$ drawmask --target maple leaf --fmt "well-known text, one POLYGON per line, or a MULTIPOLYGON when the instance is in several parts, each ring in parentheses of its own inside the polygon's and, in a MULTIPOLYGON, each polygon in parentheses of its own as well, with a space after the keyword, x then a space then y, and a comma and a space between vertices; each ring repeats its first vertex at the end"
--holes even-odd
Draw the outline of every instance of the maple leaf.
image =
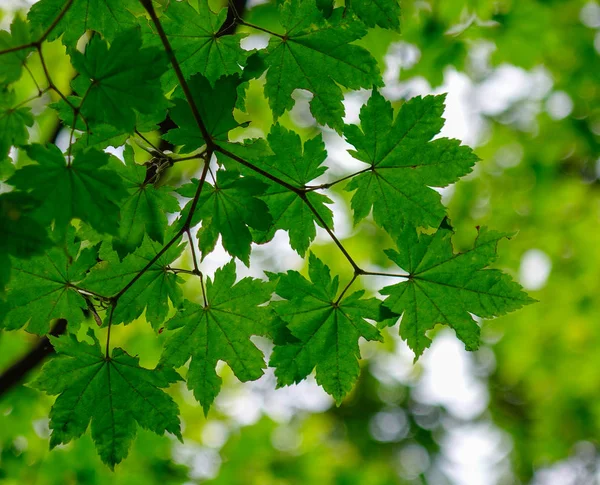
POLYGON ((139 29, 133 29, 118 35, 110 45, 98 36, 92 38, 86 48, 85 54, 75 51, 71 52, 72 64, 80 74, 71 83, 74 90, 82 97, 81 112, 87 120, 96 123, 105 123, 126 132, 132 132, 136 123, 136 112, 145 113, 161 112, 166 102, 159 84, 156 82, 166 70, 167 60, 162 50, 155 47, 143 47, 139 29))
POLYGON ((38 164, 28 165, 16 171, 7 183, 21 190, 29 191, 30 195, 42 202, 36 212, 36 217, 45 222, 55 221, 57 231, 64 231, 72 218, 79 218, 88 223, 95 229, 102 233, 116 233, 118 227, 119 209, 116 203, 125 197, 127 193, 120 178, 116 172, 106 167, 114 157, 94 149, 77 154, 69 165, 60 150, 54 145, 35 144, 26 147, 27 155, 38 164))
MULTIPOLYGON (((182 299, 182 293, 178 283, 182 279, 165 268, 180 256, 185 246, 175 243, 150 266, 125 294, 120 296, 117 304, 113 311, 112 324, 122 323, 127 324, 140 317, 146 309, 146 319, 156 331, 165 320, 169 311, 169 300, 176 306, 180 306, 182 299)), ((114 296, 151 262, 161 249, 163 245, 152 240, 146 235, 140 248, 120 261, 118 254, 110 249, 109 245, 105 245, 101 248, 100 257, 103 261, 96 265, 81 284, 83 288, 96 292, 105 296, 114 296)))
POLYGON ((80 251, 81 243, 74 240, 75 232, 72 227, 68 232, 64 248, 59 246, 49 249, 42 255, 26 259, 12 258, 12 276, 6 287, 6 301, 0 301, 0 327, 9 330, 19 329, 27 325, 27 331, 41 335, 48 333, 51 320, 61 318, 67 319, 70 330, 75 331, 84 318, 82 311, 87 305, 84 299, 74 286, 84 278, 86 273, 96 262, 97 250, 93 248, 85 248, 80 251))
POLYGON ((400 31, 400 14, 401 12, 399 0, 352 0, 350 6, 352 10, 367 26, 372 27, 378 26, 380 27, 400 31))
POLYGON ((269 308, 261 305, 270 299, 273 289, 273 284, 248 277, 236 282, 235 263, 231 261, 223 267, 217 270, 213 280, 207 278, 206 291, 206 305, 202 306, 186 300, 183 307, 166 325, 167 329, 173 331, 167 338, 159 366, 179 367, 183 365, 191 358, 187 379, 187 385, 203 408, 206 415, 220 389, 222 381, 214 369, 220 359, 229 365, 238 379, 245 381, 258 379, 263 373, 265 366, 263 354, 250 340, 250 335, 262 335, 266 333, 271 316, 269 308))
POLYGON ((382 321, 393 315, 382 308, 381 301, 374 298, 362 299, 364 290, 355 292, 339 301, 336 298, 338 287, 338 277, 331 278, 329 268, 311 252, 309 259, 309 281, 296 271, 289 271, 285 274, 269 275, 274 279, 278 278, 276 293, 287 301, 274 301, 270 305, 276 313, 286 324, 291 333, 299 341, 276 346, 271 357, 269 365, 275 368, 278 386, 288 385, 299 382, 307 377, 316 366, 316 380, 339 404, 352 388, 359 375, 360 348, 358 344, 360 337, 370 340, 384 340, 377 328, 364 319, 382 321))
MULTIPOLYGON (((196 225, 202 221, 202 226, 198 231, 199 246, 203 258, 213 250, 220 234, 224 249, 233 256, 238 258, 249 267, 250 247, 253 239, 249 227, 259 230, 266 230, 270 227, 272 220, 266 204, 258 198, 265 190, 266 184, 253 177, 240 177, 239 172, 219 170, 216 174, 216 182, 214 186, 206 181, 198 200, 191 224, 196 225)), ((197 189, 198 180, 194 179, 191 183, 183 186, 176 191, 186 197, 193 197, 197 189)), ((191 201, 184 209, 180 220, 186 220, 191 205, 191 201)))
POLYGON ((393 235, 407 223, 416 226, 437 226, 446 214, 438 193, 429 187, 445 187, 470 171, 478 158, 469 147, 460 145, 458 140, 442 138, 431 141, 443 126, 444 95, 437 96, 415 97, 403 104, 394 121, 391 103, 383 98, 375 89, 368 102, 360 111, 361 127, 354 125, 345 125, 344 132, 347 141, 357 149, 349 151, 355 158, 370 165, 371 169, 353 177, 345 189, 349 191, 356 190, 351 203, 354 213, 354 220, 356 224, 369 214, 372 208, 374 221, 393 235))
MULTIPOLYGON (((163 28, 173 49, 184 76, 187 79, 198 73, 202 74, 214 86, 216 81, 223 76, 241 73, 249 52, 241 48, 240 42, 247 34, 239 34, 216 36, 227 17, 227 9, 221 9, 217 15, 211 11, 207 0, 199 0, 196 8, 186 2, 170 2, 160 19, 163 28)), ((152 24, 143 38, 146 45, 157 45, 162 47, 162 43, 152 24)), ((179 83, 172 68, 163 77, 163 82, 168 90, 179 83)))
POLYGON ((274 115, 275 119, 294 106, 294 101, 291 96, 295 89, 306 89, 314 95, 310 103, 311 112, 319 124, 328 125, 340 132, 343 127, 344 107, 342 103, 343 93, 338 84, 350 89, 370 88, 374 85, 382 85, 376 62, 367 50, 350 43, 366 35, 366 30, 362 24, 344 15, 343 8, 335 9, 329 18, 325 19, 312 1, 287 0, 280 8, 281 23, 285 29, 284 35, 271 37, 268 47, 262 54, 268 69, 266 77, 265 92, 274 115))
POLYGON ((160 243, 164 242, 164 234, 168 224, 166 213, 172 213, 179 212, 179 205, 177 199, 170 194, 172 189, 166 186, 156 187, 150 183, 146 183, 146 167, 135 163, 133 148, 128 145, 124 153, 125 165, 121 166, 119 172, 129 193, 129 197, 124 200, 121 205, 121 222, 118 235, 113 241, 113 246, 121 257, 132 252, 141 245, 146 233, 151 239, 160 243))
MULTIPOLYGON (((28 56, 35 48, 31 47, 25 49, 21 49, 2 56, 2 62, 0 62, 0 84, 7 85, 20 79, 24 65, 28 56)), ((18 15, 16 15, 11 24, 11 34, 4 30, 0 31, 0 50, 3 50, 23 45, 29 44, 32 40, 27 22, 18 15)))
MULTIPOLYGON (((111 40, 119 33, 138 25, 134 14, 140 14, 143 10, 138 0, 74 0, 69 9, 55 27, 50 32, 48 36, 49 41, 57 39, 62 35, 62 42, 67 46, 75 45, 80 37, 89 30, 102 33, 103 37, 111 40)), ((29 10, 28 17, 33 29, 40 33, 46 31, 53 23, 65 6, 65 0, 39 0, 29 10)))
POLYGON ((471 313, 485 319, 505 314, 535 301, 526 295, 518 284, 507 275, 496 269, 485 269, 495 258, 498 241, 511 235, 481 228, 473 248, 462 253, 454 254, 451 241, 452 230, 445 219, 434 235, 418 234, 412 227, 403 230, 396 241, 400 252, 391 249, 385 251, 389 258, 409 274, 407 280, 381 289, 381 293, 389 296, 383 303, 394 312, 403 315, 400 325, 400 335, 415 353, 415 361, 432 342, 425 333, 439 323, 447 325, 454 329, 459 339, 463 341, 468 350, 478 349, 480 330, 471 313))
POLYGON ((57 353, 55 357, 43 366, 39 376, 29 385, 50 395, 58 395, 50 412, 51 449, 60 444, 65 444, 85 433, 91 421, 91 434, 101 460, 112 469, 126 457, 137 430, 136 424, 159 435, 169 432, 181 439, 178 405, 162 389, 182 379, 173 369, 147 369, 139 366, 139 358, 131 356, 121 348, 114 349, 110 357, 104 355, 91 329, 87 332, 93 339, 93 344, 78 341, 73 335, 49 338, 57 353))
MULTIPOLYGON (((214 88, 207 79, 199 74, 195 74, 188 83, 195 103, 208 132, 214 140, 227 141, 228 132, 239 125, 232 116, 237 96, 237 89, 241 80, 236 76, 228 76, 220 80, 214 88)), ((170 130, 163 138, 175 145, 182 145, 182 152, 187 153, 192 152, 206 143, 199 129, 189 104, 182 90, 179 86, 175 91, 171 100, 174 105, 169 111, 171 119, 177 124, 178 128, 170 130)))
POLYGON ((17 192, 0 194, 0 225, 2 237, 0 237, 0 294, 3 290, 4 285, 8 282, 11 268, 11 256, 23 259, 42 252, 51 244, 46 232, 46 228, 30 216, 31 211, 37 207, 38 202, 25 194, 17 192))
MULTIPOLYGON (((322 175, 328 169, 322 165, 327 156, 321 134, 305 142, 304 147, 298 134, 276 123, 267 136, 268 146, 260 139, 244 145, 231 144, 226 147, 233 153, 244 158, 262 170, 297 188, 303 188, 313 180, 322 175)), ((282 229, 288 231, 291 247, 303 256, 316 236, 315 222, 322 227, 321 223, 299 195, 250 169, 242 167, 242 173, 256 177, 266 184, 267 188, 260 197, 267 205, 273 221, 268 230, 262 232, 254 231, 254 241, 260 244, 271 240, 277 230, 282 229)), ((333 202, 326 196, 311 190, 305 196, 331 229, 333 225, 333 213, 326 205, 333 202)), ((233 165, 223 156, 219 159, 224 163, 229 163, 228 167, 233 165)))
POLYGON ((26 127, 32 127, 34 123, 34 119, 31 113, 31 108, 22 106, 15 108, 15 95, 14 91, 0 90, 0 161, 6 158, 12 145, 18 146, 25 144, 30 137, 26 127))

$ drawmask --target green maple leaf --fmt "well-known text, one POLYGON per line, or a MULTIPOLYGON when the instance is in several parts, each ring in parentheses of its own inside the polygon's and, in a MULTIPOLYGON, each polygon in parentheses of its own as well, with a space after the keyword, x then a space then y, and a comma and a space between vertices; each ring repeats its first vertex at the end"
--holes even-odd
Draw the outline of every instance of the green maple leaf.
MULTIPOLYGON (((214 140, 227 141, 228 132, 239 125, 233 117, 233 110, 236 103, 237 89, 241 80, 236 76, 228 76, 219 80, 214 89, 208 80, 200 74, 195 74, 188 82, 193 98, 202 119, 209 133, 214 140)), ((163 138, 175 145, 183 145, 182 152, 189 153, 204 145, 205 143, 182 89, 178 87, 175 91, 171 100, 174 105, 169 111, 171 119, 177 124, 178 128, 170 130, 163 138)))
POLYGON ((445 210, 441 203, 439 194, 429 187, 444 187, 470 172, 478 158, 469 147, 460 145, 458 140, 442 138, 431 141, 443 126, 444 95, 436 96, 416 97, 404 103, 394 121, 391 103, 385 100, 375 89, 372 96, 360 112, 361 126, 346 125, 344 131, 345 138, 357 149, 350 152, 355 158, 370 165, 371 169, 354 177, 346 187, 348 191, 356 190, 351 203, 354 213, 354 220, 356 224, 369 214, 372 208, 375 222, 394 235, 407 223, 416 226, 437 226, 445 215, 445 210))
POLYGON ((275 301, 270 305, 292 334, 298 341, 275 346, 269 365, 276 368, 278 387, 299 382, 307 377, 316 366, 316 380, 339 404, 352 388, 359 375, 360 369, 359 365, 360 353, 358 342, 361 336, 367 340, 384 340, 377 329, 364 319, 380 321, 388 318, 392 315, 382 308, 381 301, 374 298, 361 299, 364 291, 357 291, 338 302, 336 298, 338 290, 338 277, 331 278, 330 270, 324 263, 311 253, 309 259, 309 281, 294 270, 281 275, 269 275, 274 278, 279 277, 276 293, 288 301, 275 301))
POLYGON ((310 109, 316 120, 341 132, 343 125, 344 107, 342 103, 343 93, 338 84, 350 89, 370 88, 374 85, 382 85, 376 62, 367 50, 350 43, 366 35, 366 30, 362 23, 353 20, 348 16, 344 16, 343 8, 335 9, 327 21, 312 1, 289 0, 282 4, 280 16, 285 32, 281 37, 273 36, 263 56, 268 69, 266 77, 265 94, 276 119, 295 105, 291 95, 295 89, 306 89, 314 95, 310 103, 310 109))
POLYGON ((270 299, 274 285, 252 278, 244 278, 236 283, 235 263, 231 262, 217 270, 213 280, 208 279, 206 286, 206 307, 186 300, 182 309, 167 323, 166 328, 172 331, 167 339, 159 366, 178 367, 183 365, 191 358, 187 380, 188 387, 202 406, 206 415, 221 386, 221 379, 214 370, 219 359, 230 366, 237 378, 244 382, 258 379, 263 373, 265 366, 263 354, 250 340, 250 335, 264 335, 267 331, 271 315, 269 308, 261 305, 270 299))
MULTIPOLYGON (((74 46, 82 35, 89 30, 101 33, 103 37, 111 40, 119 33, 137 25, 137 20, 134 15, 144 11, 138 0, 74 0, 70 8, 50 33, 48 37, 49 41, 57 39, 62 35, 62 42, 67 46, 74 46)), ((65 0, 40 0, 30 7, 28 16, 33 28, 40 34, 48 29, 59 15, 65 5, 65 0)))
MULTIPOLYGON (((7 54, 2 55, 2 62, 0 62, 0 84, 9 84, 20 79, 24 65, 28 56, 35 48, 30 48, 18 50, 7 54)), ((0 31, 0 50, 3 50, 22 45, 29 44, 32 40, 29 28, 29 24, 17 14, 11 24, 11 34, 4 30, 0 31)))
POLYGON ((44 366, 39 376, 29 385, 50 395, 58 395, 50 412, 51 449, 60 444, 65 444, 83 435, 91 423, 91 434, 101 460, 112 468, 127 456, 130 445, 135 437, 138 425, 161 436, 167 431, 181 439, 178 405, 162 389, 182 379, 173 369, 147 369, 139 366, 139 359, 128 354, 121 348, 114 349, 110 357, 104 355, 93 333, 90 329, 88 333, 93 339, 93 344, 78 341, 72 334, 58 338, 50 336, 50 340, 58 354, 44 366))
MULTIPOLYGON (((176 306, 180 306, 182 299, 182 293, 178 283, 182 279, 165 268, 180 256, 185 246, 175 243, 122 295, 113 311, 112 324, 127 324, 140 317, 146 309, 146 320, 157 330, 167 317, 169 310, 169 301, 176 306)), ((120 261, 118 254, 106 245, 101 248, 100 256, 103 261, 93 268, 81 285, 85 289, 91 290, 107 297, 114 296, 151 262, 162 248, 162 244, 153 241, 146 235, 140 248, 120 261)))
POLYGON ((27 143, 29 136, 27 127, 32 127, 34 123, 34 119, 31 113, 31 108, 22 106, 15 108, 15 95, 14 91, 0 91, 0 161, 4 160, 13 145, 19 146, 27 143))
MULTIPOLYGON (((250 144, 242 145, 231 144, 227 146, 230 151, 250 161, 257 167, 297 188, 302 188, 321 175, 328 169, 322 165, 327 156, 321 134, 307 141, 303 147, 299 135, 278 124, 273 125, 267 138, 269 147, 261 140, 256 140, 250 144)), ((273 222, 266 232, 255 231, 255 242, 260 244, 271 240, 277 230, 282 229, 288 232, 291 247, 303 256, 316 236, 315 222, 322 226, 308 206, 298 194, 249 169, 242 168, 244 174, 255 176, 269 186, 260 197, 268 206, 273 222)), ((326 196, 312 191, 307 193, 306 197, 330 228, 333 227, 333 213, 326 205, 333 202, 326 196)))
POLYGON ((74 286, 84 279, 86 272, 96 263, 97 251, 94 247, 80 250, 81 243, 74 240, 74 228, 68 231, 66 244, 46 250, 45 254, 27 259, 12 258, 12 275, 6 287, 6 298, 4 302, 0 301, 0 327, 9 330, 19 329, 27 325, 27 331, 41 335, 46 334, 49 330, 51 320, 61 318, 67 319, 70 330, 75 331, 84 318, 82 311, 88 304, 74 286))
MULTIPOLYGON (((272 220, 266 204, 258 198, 266 189, 267 185, 253 177, 240 177, 239 172, 219 170, 216 175, 216 184, 205 183, 198 201, 192 220, 192 226, 202 222, 202 226, 198 231, 199 245, 203 258, 213 250, 220 234, 224 249, 233 256, 238 258, 249 267, 250 247, 253 240, 250 228, 264 231, 270 227, 272 220)), ((192 183, 183 186, 176 191, 186 197, 194 197, 198 184, 198 180, 194 179, 192 183)), ((185 220, 191 206, 191 202, 184 208, 181 219, 185 220)))
POLYGON ((162 50, 155 47, 143 47, 139 29, 133 29, 119 34, 110 45, 98 36, 93 37, 87 46, 84 54, 73 50, 71 54, 73 65, 80 74, 71 84, 74 90, 82 97, 81 112, 88 122, 108 124, 125 132, 132 132, 136 123, 136 112, 150 114, 156 111, 162 112, 166 102, 158 81, 161 75, 165 72, 167 60, 162 50))
POLYGON ((353 12, 369 27, 375 27, 376 25, 380 27, 400 31, 400 16, 401 10, 399 0, 352 0, 349 3, 353 12))
POLYGON ((11 261, 9 255, 23 259, 39 253, 51 244, 47 234, 46 228, 30 216, 30 212, 37 207, 38 202, 25 194, 14 191, 9 193, 0 194, 0 292, 3 292, 4 285, 8 282, 11 268, 11 261))
POLYGON ((454 254, 451 241, 452 230, 445 221, 433 235, 419 234, 412 228, 405 228, 397 239, 400 252, 386 249, 386 255, 409 274, 408 280, 383 288, 381 294, 390 295, 383 303, 394 312, 403 315, 400 326, 400 334, 414 352, 416 360, 432 342, 425 333, 439 323, 447 325, 454 329, 459 339, 463 341, 468 350, 478 349, 480 329, 470 314, 474 314, 482 318, 489 318, 505 314, 533 302, 509 276, 496 269, 484 269, 495 259, 497 243, 503 238, 509 238, 509 234, 481 229, 472 249, 462 253, 454 254))
POLYGON ((151 239, 160 243, 164 242, 164 234, 168 224, 166 213, 172 213, 179 212, 179 205, 177 199, 169 193, 173 190, 168 186, 156 187, 150 183, 145 183, 147 168, 134 162, 133 148, 128 145, 124 153, 125 165, 120 167, 119 172, 129 193, 129 197, 121 203, 121 222, 118 235, 113 241, 113 246, 121 257, 132 252, 141 245, 146 233, 151 239))
POLYGON ((7 183, 21 190, 29 191, 32 196, 42 202, 36 213, 38 218, 44 222, 55 221, 57 231, 64 231, 71 220, 76 217, 90 224, 93 228, 102 233, 116 234, 118 229, 119 211, 117 203, 128 195, 117 172, 106 167, 111 162, 117 162, 114 157, 94 149, 77 154, 69 165, 60 150, 54 145, 43 146, 35 144, 26 147, 27 155, 38 164, 28 165, 16 171, 7 183))
MULTIPOLYGON (((221 9, 218 14, 212 12, 206 0, 199 0, 197 8, 186 2, 170 2, 160 19, 163 28, 168 38, 185 78, 189 79, 194 74, 201 73, 214 86, 216 81, 223 76, 242 73, 241 69, 250 53, 241 48, 240 42, 247 34, 238 34, 222 36, 216 36, 227 17, 227 9, 221 9)), ((159 45, 162 49, 162 43, 152 24, 144 37, 144 42, 148 45, 159 45)), ((163 76, 163 82, 169 90, 179 83, 173 70, 171 69, 163 76)))

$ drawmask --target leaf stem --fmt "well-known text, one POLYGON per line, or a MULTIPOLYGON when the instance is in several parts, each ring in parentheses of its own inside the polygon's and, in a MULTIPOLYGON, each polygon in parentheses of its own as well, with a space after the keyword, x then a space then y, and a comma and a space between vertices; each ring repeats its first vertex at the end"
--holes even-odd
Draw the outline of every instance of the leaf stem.
POLYGON ((358 272, 355 272, 352 278, 347 285, 346 285, 337 299, 334 304, 334 306, 337 306, 340 302, 347 291, 357 278, 358 278, 359 274, 358 272))
POLYGON ((343 177, 339 179, 332 182, 327 183, 316 186, 306 186, 305 189, 308 192, 322 189, 326 189, 331 187, 339 183, 354 177, 361 174, 372 170, 372 166, 367 168, 359 171, 343 177))

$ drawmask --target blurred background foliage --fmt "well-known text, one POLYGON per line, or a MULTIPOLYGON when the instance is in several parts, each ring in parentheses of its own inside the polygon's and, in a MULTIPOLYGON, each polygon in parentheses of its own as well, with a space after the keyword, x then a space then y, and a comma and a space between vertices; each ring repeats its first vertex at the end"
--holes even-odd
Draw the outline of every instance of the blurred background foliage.
MULTIPOLYGON (((402 0, 402 33, 377 30, 361 41, 378 58, 386 83, 383 94, 399 106, 406 98, 431 92, 448 92, 445 136, 458 137, 475 148, 481 160, 473 174, 442 193, 457 232, 454 241, 457 251, 471 243, 480 224, 519 234, 501 246, 497 266, 513 274, 540 303, 496 320, 482 322, 484 343, 477 353, 467 353, 451 335, 442 331, 417 365, 412 363, 412 356, 391 328, 384 345, 363 345, 363 371, 358 386, 339 409, 311 379, 295 387, 275 390, 272 374, 242 386, 224 366, 221 370, 226 385, 207 419, 183 385, 171 388, 182 409, 185 444, 141 431, 130 456, 113 474, 99 462, 89 436, 49 452, 47 417, 52 400, 26 387, 16 388, 0 399, 0 482, 8 484, 240 484, 281 485, 312 484, 484 484, 588 485, 600 483, 600 16, 600 4, 586 0, 402 0)), ((392 244, 383 233, 367 221, 352 229, 347 193, 337 185, 331 195, 336 202, 335 227, 355 259, 387 264, 375 250, 392 244)), ((117 344, 144 357, 143 365, 155 365, 162 345, 146 324, 118 328, 117 344)), ((277 237, 269 248, 255 247, 250 271, 297 269, 303 262, 287 246, 286 238, 277 237)), ((272 121, 257 80, 250 87, 246 113, 236 113, 237 119, 253 121, 244 136, 265 135, 272 121)), ((331 179, 354 171, 343 139, 325 130, 331 179)), ((0 369, 5 369, 35 343, 26 333, 0 333, 0 369)), ((308 138, 319 130, 308 113, 306 93, 296 92, 296 106, 283 122, 308 138)), ((55 42, 44 45, 57 85, 66 92, 72 72, 62 46, 55 42)), ((39 118, 31 133, 34 141, 48 140, 58 124, 44 97, 32 106, 39 118)), ((326 237, 319 237, 313 250, 344 278, 350 275, 346 262, 326 237)), ((249 21, 270 28, 278 24, 275 4, 252 1, 246 14, 249 21)), ((15 12, 28 10, 27 1, 1 1, 1 27, 6 29, 15 12)), ((346 95, 347 121, 356 122, 367 91, 346 95)), ((174 167, 167 183, 175 184, 196 173, 194 161, 174 167)), ((25 75, 16 86, 19 99, 28 99, 37 89, 31 77, 25 75)), ((208 274, 227 259, 218 252, 203 265, 208 274)), ((35 79, 44 77, 34 56, 27 64, 35 79)), ((264 43, 262 36, 252 35, 244 41, 247 49, 264 43)), ((376 280, 367 290, 375 293, 385 282, 376 280)), ((199 291, 191 280, 185 288, 191 294, 199 291)), ((0 176, 13 168, 0 165, 0 176)))

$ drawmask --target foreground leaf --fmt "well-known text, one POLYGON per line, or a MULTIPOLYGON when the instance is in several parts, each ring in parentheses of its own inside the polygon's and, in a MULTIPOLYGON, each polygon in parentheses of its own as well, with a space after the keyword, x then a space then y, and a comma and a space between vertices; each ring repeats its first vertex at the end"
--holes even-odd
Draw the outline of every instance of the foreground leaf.
POLYGON ((311 112, 319 123, 330 126, 340 132, 343 127, 344 107, 342 103, 343 93, 339 85, 351 89, 370 88, 374 85, 382 85, 375 59, 363 48, 350 43, 366 35, 366 30, 362 24, 344 15, 344 8, 335 9, 327 21, 312 1, 288 0, 281 5, 281 22, 286 31, 282 37, 272 37, 263 56, 268 69, 266 77, 265 94, 276 119, 295 105, 291 95, 295 89, 306 89, 314 95, 310 103, 311 112))
MULTIPOLYGON (((24 65, 28 56, 35 48, 31 47, 26 49, 21 49, 8 54, 4 54, 0 63, 0 85, 3 84, 7 85, 20 79, 24 65)), ((16 15, 11 24, 11 31, 10 35, 7 31, 0 31, 0 50, 4 50, 10 48, 29 44, 32 40, 29 30, 29 24, 18 15, 16 15)))
POLYGON ((399 0, 351 0, 350 5, 352 10, 367 26, 372 27, 377 26, 394 30, 400 30, 400 14, 401 12, 399 0))
POLYGON ((36 213, 40 220, 47 222, 55 221, 56 228, 59 232, 65 230, 72 218, 78 218, 90 224, 93 228, 102 233, 116 234, 118 228, 119 210, 117 203, 127 195, 121 179, 115 171, 108 168, 111 155, 94 149, 78 154, 70 165, 56 145, 33 145, 26 147, 27 155, 38 163, 18 169, 7 183, 21 190, 27 191, 42 203, 36 213))
POLYGON ((413 228, 407 228, 398 236, 397 244, 400 251, 385 250, 390 259, 409 274, 408 280, 383 288, 380 293, 389 295, 384 304, 394 312, 403 315, 400 326, 400 335, 414 352, 416 360, 432 342, 425 333, 439 323, 447 325, 454 329, 459 339, 464 342, 466 349, 473 350, 478 349, 480 330, 471 313, 485 319, 508 313, 534 301, 523 292, 520 285, 516 283, 507 275, 496 269, 484 269, 495 259, 497 244, 502 238, 509 238, 509 234, 481 229, 472 249, 462 253, 454 254, 451 241, 452 230, 445 221, 433 235, 417 234, 413 228))
MULTIPOLYGON (((253 239, 249 227, 259 230, 267 230, 272 222, 267 205, 257 197, 262 195, 267 187, 264 183, 253 177, 240 177, 239 172, 219 170, 216 175, 216 182, 214 186, 206 182, 197 203, 195 212, 192 218, 192 227, 202 221, 202 226, 198 231, 199 246, 203 258, 213 250, 220 234, 224 249, 231 255, 238 258, 248 266, 250 262, 250 247, 253 239)), ((193 197, 197 190, 198 180, 179 188, 177 192, 186 197, 193 197)), ((184 209, 181 220, 185 220, 191 206, 191 201, 184 209)))
POLYGON ((14 91, 0 91, 0 162, 8 156, 11 146, 18 146, 27 143, 29 136, 27 127, 33 127, 34 121, 30 107, 21 107, 15 108, 16 103, 15 99, 16 97, 14 91))
POLYGON ((460 141, 443 138, 431 141, 443 126, 444 96, 415 97, 404 103, 394 121, 392 105, 374 89, 372 96, 360 112, 361 127, 347 124, 344 130, 345 139, 357 149, 350 152, 355 158, 371 166, 371 170, 355 176, 345 188, 349 191, 356 191, 351 202, 356 224, 372 211, 375 222, 392 234, 397 234, 406 223, 415 226, 428 226, 437 227, 445 214, 439 193, 429 187, 444 187, 470 172, 478 158, 469 147, 460 145, 460 141))
POLYGON ((384 340, 377 329, 364 319, 381 321, 393 315, 382 308, 381 301, 374 298, 361 299, 364 291, 357 291, 338 302, 336 298, 338 287, 338 277, 331 278, 329 269, 324 263, 311 253, 309 259, 310 282, 294 270, 282 275, 272 275, 279 278, 276 293, 288 301, 275 301, 271 305, 276 313, 286 324, 291 333, 299 341, 276 346, 270 360, 269 365, 276 368, 278 387, 303 381, 316 366, 316 380, 340 404, 353 387, 359 375, 360 348, 358 344, 360 337, 370 340, 384 340))
POLYGON ((175 331, 168 337, 159 366, 180 367, 191 358, 187 380, 187 385, 203 408, 206 415, 220 389, 222 381, 214 369, 220 359, 229 365, 238 379, 245 382, 258 379, 263 373, 265 366, 263 354, 250 340, 250 335, 263 335, 267 333, 270 314, 268 307, 260 306, 270 299, 274 285, 256 279, 244 278, 236 283, 235 265, 232 261, 215 272, 214 280, 207 279, 206 290, 206 307, 186 300, 183 308, 166 325, 167 329, 175 331))
POLYGON ((58 354, 43 367, 38 377, 30 385, 51 395, 58 395, 50 413, 51 447, 67 443, 85 433, 90 423, 92 438, 102 461, 112 468, 126 457, 137 430, 136 424, 161 436, 167 431, 181 439, 178 405, 162 389, 181 379, 179 375, 171 369, 150 370, 139 366, 139 359, 128 354, 121 348, 114 349, 110 357, 105 356, 91 330, 87 333, 95 340, 93 344, 78 341, 72 334, 59 337, 48 337, 58 354))
POLYGON ((96 262, 97 252, 96 248, 86 248, 80 251, 81 243, 73 240, 74 232, 71 228, 65 247, 57 247, 47 250, 45 254, 27 259, 12 258, 12 276, 6 288, 6 302, 0 301, 0 327, 9 330, 19 329, 27 325, 27 331, 41 335, 48 333, 51 320, 61 318, 67 319, 70 330, 75 331, 84 318, 82 310, 87 308, 86 301, 73 286, 84 279, 86 273, 96 262))
MULTIPOLYGON (((146 320, 157 330, 167 317, 169 310, 169 301, 177 307, 181 304, 182 294, 179 284, 181 278, 167 270, 168 265, 179 257, 185 246, 175 243, 151 265, 133 285, 119 299, 113 313, 112 324, 127 324, 138 318, 146 311, 146 320)), ((114 296, 151 262, 163 247, 161 243, 154 242, 146 235, 140 248, 126 257, 121 261, 117 253, 104 246, 100 255, 103 261, 94 267, 88 276, 81 284, 83 288, 97 292, 106 296, 114 296)))

